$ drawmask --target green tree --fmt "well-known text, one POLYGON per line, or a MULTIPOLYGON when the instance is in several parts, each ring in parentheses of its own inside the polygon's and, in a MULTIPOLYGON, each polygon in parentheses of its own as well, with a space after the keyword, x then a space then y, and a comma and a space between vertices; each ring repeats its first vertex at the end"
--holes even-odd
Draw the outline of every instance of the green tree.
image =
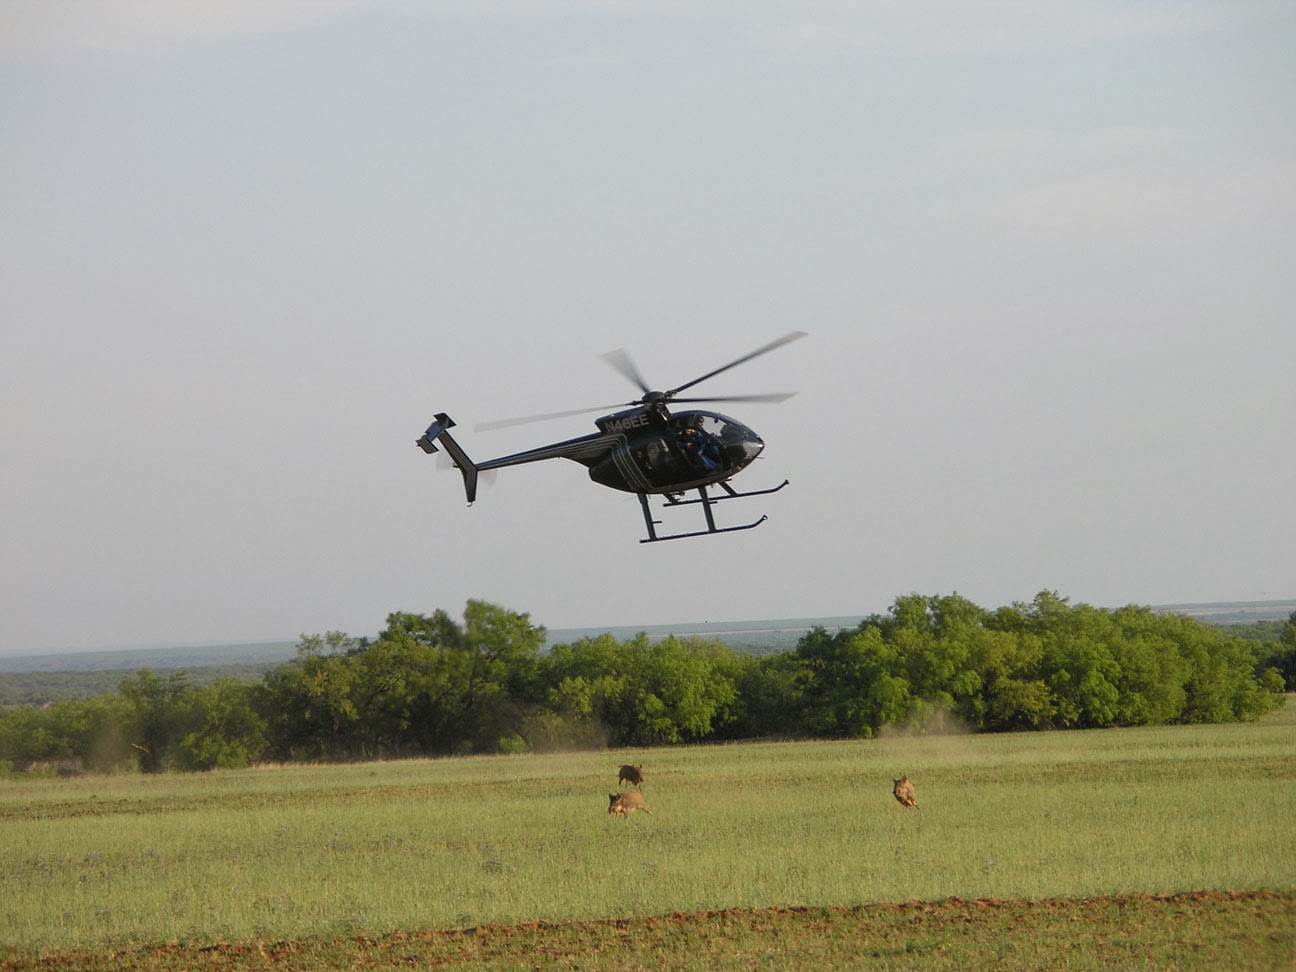
POLYGON ((363 653, 364 710, 380 713, 389 728, 386 736, 401 751, 415 750, 431 754, 498 751, 503 741, 519 737, 536 691, 537 657, 545 636, 544 628, 532 625, 527 614, 510 611, 486 602, 471 599, 466 605, 462 627, 440 609, 431 616, 403 613, 392 614, 376 642, 363 653))
POLYGON ((555 646, 540 664, 537 676, 546 717, 535 719, 532 731, 543 730, 544 738, 602 739, 614 745, 643 745, 684 742, 707 738, 735 718, 738 695, 734 675, 743 667, 721 642, 667 638, 653 644, 643 632, 622 643, 609 634, 555 646))
MULTIPOLYGON (((1279 629, 1276 644, 1266 644, 1257 650, 1255 670, 1262 673, 1272 669, 1282 683, 1283 691, 1296 693, 1296 612, 1292 612, 1279 629)), ((1270 685, 1274 684, 1270 676, 1270 685)))
POLYGON ((727 648, 717 661, 717 667, 734 686, 736 697, 728 708, 729 716, 715 726, 714 737, 723 739, 796 738, 808 735, 802 715, 806 706, 801 695, 797 664, 791 652, 785 651, 757 656, 739 653, 727 648))
POLYGON ((642 636, 623 646, 609 633, 553 646, 538 662, 539 703, 529 730, 533 745, 554 746, 611 741, 620 746, 633 737, 635 726, 634 702, 630 689, 639 655, 646 650, 646 637, 642 636))
MULTIPOLYGON (((842 631, 830 636, 822 627, 816 627, 799 641, 795 654, 800 666, 805 723, 813 735, 867 737, 874 735, 882 725, 903 723, 915 708, 915 701, 906 678, 900 646, 884 637, 884 626, 869 618, 856 631, 842 631)), ((910 632, 925 625, 918 612, 910 611, 911 603, 902 606, 896 620, 910 632)))
POLYGON ((1245 643, 1198 624, 1194 636, 1185 646, 1187 702, 1181 719, 1186 722, 1224 722, 1253 720, 1280 704, 1281 699, 1262 684, 1255 676, 1253 655, 1245 643))
POLYGON ((903 676, 914 699, 914 714, 922 715, 932 710, 961 711, 981 691, 982 680, 973 663, 974 653, 988 613, 962 596, 954 595, 923 598, 919 595, 911 595, 905 610, 895 609, 896 623, 890 627, 889 637, 897 649, 903 668, 903 676), (913 623, 900 624, 901 617, 909 617, 913 623), (925 600, 926 612, 918 610, 925 600))
POLYGON ((122 681, 120 691, 127 704, 127 718, 126 733, 140 769, 145 772, 159 772, 174 767, 177 762, 179 744, 192 729, 194 724, 196 691, 183 672, 174 672, 164 679, 150 670, 145 669, 122 681))
POLYGON ((494 752, 506 738, 519 735, 527 712, 538 695, 537 659, 545 638, 545 628, 531 624, 529 614, 513 612, 483 601, 469 601, 465 610, 464 646, 469 656, 467 679, 463 692, 463 706, 470 735, 469 744, 474 751, 494 752))
POLYGON ((124 767, 133 761, 133 751, 125 739, 125 727, 128 721, 125 702, 120 694, 111 694, 87 699, 65 700, 44 707, 24 706, 0 711, 0 769, 19 769, 35 762, 70 762, 91 770, 108 771, 124 767))
POLYGON ((671 636, 651 645, 639 655, 635 684, 635 700, 638 716, 633 742, 646 743, 697 741, 711 735, 715 728, 730 717, 730 708, 738 698, 733 682, 716 664, 716 652, 724 646, 696 641, 687 641, 671 636))
POLYGON ((1081 637, 1046 639, 1044 658, 1047 682, 1055 699, 1057 724, 1065 728, 1084 728, 1109 726, 1115 724, 1118 712, 1119 692, 1114 682, 1119 676, 1119 669, 1104 643, 1081 637))
POLYGON ((263 753, 267 745, 265 736, 266 722, 256 709, 253 698, 260 689, 232 679, 220 679, 196 692, 194 703, 193 729, 178 744, 178 763, 181 769, 244 768, 263 753))
POLYGON ((992 628, 981 629, 973 643, 971 663, 977 673, 978 689, 968 695, 959 712, 976 728, 989 731, 1036 730, 1051 728, 1057 705, 1053 692, 1042 678, 1044 649, 1038 635, 1024 631, 1024 619, 998 615, 994 623, 1011 627, 1007 630, 992 628))
POLYGON ((364 648, 365 642, 337 630, 324 634, 302 635, 297 647, 296 657, 268 673, 263 682, 265 690, 260 697, 260 714, 264 720, 268 754, 277 759, 347 758, 357 753, 356 734, 361 719, 355 696, 356 665, 352 656, 364 648))
POLYGON ((1152 725, 1173 723, 1181 717, 1187 703, 1184 660, 1181 647, 1195 622, 1171 615, 1158 615, 1147 607, 1128 606, 1113 612, 1113 651, 1121 672, 1117 721, 1124 725, 1152 725))
POLYGON ((463 688, 468 678, 469 659, 464 644, 463 628, 440 608, 430 616, 401 612, 388 615, 387 625, 373 645, 367 647, 358 660, 363 665, 364 707, 372 728, 370 746, 382 746, 393 755, 403 753, 446 754, 463 750, 466 735, 463 688))

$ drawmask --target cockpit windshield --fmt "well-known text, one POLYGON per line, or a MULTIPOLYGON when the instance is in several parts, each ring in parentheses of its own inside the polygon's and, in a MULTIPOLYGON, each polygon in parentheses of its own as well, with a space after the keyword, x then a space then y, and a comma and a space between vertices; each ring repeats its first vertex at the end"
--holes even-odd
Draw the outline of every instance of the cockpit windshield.
POLYGON ((670 427, 677 430, 694 429, 713 440, 722 448, 741 443, 749 443, 760 447, 764 443, 748 427, 733 419, 718 413, 699 411, 679 412, 672 417, 670 427))

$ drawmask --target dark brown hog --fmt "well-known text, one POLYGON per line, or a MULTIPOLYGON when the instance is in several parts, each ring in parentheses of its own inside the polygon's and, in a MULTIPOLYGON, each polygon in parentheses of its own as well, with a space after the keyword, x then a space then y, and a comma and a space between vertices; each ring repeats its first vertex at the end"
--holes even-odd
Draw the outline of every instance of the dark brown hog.
POLYGON ((628 783, 638 789, 641 789, 641 785, 644 779, 642 771, 642 765, 623 765, 619 767, 618 786, 624 782, 628 783))

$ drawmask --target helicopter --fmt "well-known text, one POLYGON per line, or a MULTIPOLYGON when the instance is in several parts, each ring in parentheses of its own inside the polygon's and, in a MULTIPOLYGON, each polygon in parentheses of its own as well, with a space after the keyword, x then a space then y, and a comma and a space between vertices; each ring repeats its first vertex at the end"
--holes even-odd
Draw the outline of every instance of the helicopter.
POLYGON ((700 408, 671 412, 670 404, 705 404, 721 402, 779 402, 791 397, 791 393, 679 398, 680 393, 721 373, 805 336, 805 332, 793 331, 710 372, 663 392, 651 389, 628 354, 620 348, 601 357, 641 389, 643 396, 629 402, 481 423, 474 428, 480 431, 620 408, 595 420, 597 432, 482 462, 474 462, 449 430, 457 425, 446 413, 437 413, 431 425, 415 442, 426 454, 435 454, 439 443, 462 474, 468 505, 475 503, 479 474, 488 470, 556 458, 570 459, 586 466, 593 483, 638 495, 648 536, 639 542, 646 543, 754 529, 768 517, 732 526, 717 526, 712 506, 721 500, 771 494, 789 485, 787 480, 772 488, 737 492, 728 481, 749 466, 761 452, 765 443, 751 428, 725 414, 700 408), (663 496, 663 509, 700 504, 706 529, 662 535, 656 529, 662 521, 653 519, 648 496, 663 496), (685 499, 695 490, 698 498, 685 499))

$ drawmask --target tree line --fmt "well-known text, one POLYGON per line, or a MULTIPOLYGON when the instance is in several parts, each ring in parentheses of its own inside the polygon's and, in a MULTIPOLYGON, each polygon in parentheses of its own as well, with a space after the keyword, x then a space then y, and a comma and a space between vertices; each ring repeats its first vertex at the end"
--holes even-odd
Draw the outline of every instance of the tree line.
POLYGON ((867 738, 892 725, 922 731, 937 716, 983 732, 1253 720, 1281 703, 1296 679, 1296 612, 1282 627, 1278 644, 1242 639, 1192 619, 1136 606, 1101 610, 1043 591, 1033 601, 987 610, 958 595, 899 597, 887 614, 867 616, 854 629, 808 631, 792 650, 759 657, 736 652, 719 640, 600 636, 545 648, 545 631, 524 615, 481 601, 468 601, 461 623, 441 609, 431 615, 393 612, 376 638, 355 638, 340 632, 302 636, 295 656, 252 683, 228 678, 197 686, 181 671, 165 677, 146 669, 124 678, 115 694, 0 711, 0 769, 63 765, 103 771, 132 768, 147 772, 241 767, 255 762, 348 760, 651 745, 758 738, 867 738))

